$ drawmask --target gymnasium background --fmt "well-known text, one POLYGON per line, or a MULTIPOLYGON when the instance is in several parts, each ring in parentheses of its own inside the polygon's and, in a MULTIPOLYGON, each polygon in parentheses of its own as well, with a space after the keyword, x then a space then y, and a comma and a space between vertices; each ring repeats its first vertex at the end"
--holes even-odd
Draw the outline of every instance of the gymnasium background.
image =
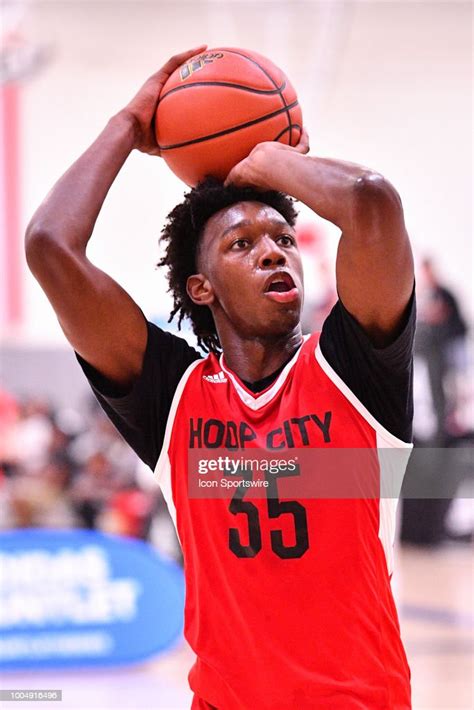
MULTIPOLYGON (((170 55, 204 41, 211 46, 234 46, 258 50, 283 68, 297 89, 314 155, 337 157, 367 165, 388 177, 401 194, 417 262, 421 303, 428 276, 421 262, 430 258, 437 282, 455 297, 466 332, 450 343, 446 417, 440 433, 436 413, 436 396, 430 387, 427 349, 419 345, 415 386, 417 407, 415 432, 422 445, 441 441, 470 450, 474 425, 473 345, 472 156, 472 4, 467 2, 348 2, 252 1, 164 2, 160 0, 2 0, 0 4, 0 150, 0 511, 2 529, 85 527, 148 540, 163 558, 177 561, 172 573, 180 574, 179 550, 152 476, 125 449, 93 404, 89 392, 48 303, 24 263, 22 240, 27 221, 56 179, 93 140, 108 120, 170 55)), ((400 525, 394 586, 413 678, 415 710, 473 708, 472 645, 473 607, 472 526, 472 481, 460 475, 460 487, 451 503, 439 501, 415 510, 400 525)), ((88 255, 128 290, 150 319, 164 326, 171 307, 164 274, 154 268, 160 254, 157 238, 166 215, 183 196, 183 186, 160 160, 137 153, 131 155, 111 190, 95 229, 88 255)), ((193 657, 177 635, 171 649, 132 666, 34 669, 35 662, 2 673, 0 688, 63 688, 63 708, 187 708, 189 700, 185 677, 193 657)), ((319 325, 334 297, 334 262, 338 230, 301 207, 300 238, 306 261, 307 301, 305 324, 308 329, 319 325)))

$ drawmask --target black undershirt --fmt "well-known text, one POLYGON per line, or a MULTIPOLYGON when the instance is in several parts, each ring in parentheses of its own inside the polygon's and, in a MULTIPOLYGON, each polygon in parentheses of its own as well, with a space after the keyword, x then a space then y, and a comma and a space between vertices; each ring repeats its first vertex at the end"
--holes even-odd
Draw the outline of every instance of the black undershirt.
MULTIPOLYGON (((338 300, 323 324, 320 340, 321 351, 327 361, 354 394, 382 426, 404 442, 411 442, 413 411, 412 358, 416 313, 414 294, 405 312, 405 321, 397 338, 387 347, 375 348, 363 329, 338 300)), ((187 367, 202 355, 183 339, 166 332, 148 321, 148 338, 141 375, 127 394, 122 392, 79 356, 78 360, 101 406, 122 435, 142 460, 154 470, 163 442, 168 415, 176 388, 187 367)), ((254 382, 244 382, 250 391, 257 393, 269 387, 285 366, 286 362, 271 375, 254 382)))
POLYGON ((251 392, 256 393, 261 392, 271 385, 277 378, 284 368, 292 358, 294 356, 294 352, 279 368, 269 375, 263 378, 253 382, 242 380, 242 382, 251 392))

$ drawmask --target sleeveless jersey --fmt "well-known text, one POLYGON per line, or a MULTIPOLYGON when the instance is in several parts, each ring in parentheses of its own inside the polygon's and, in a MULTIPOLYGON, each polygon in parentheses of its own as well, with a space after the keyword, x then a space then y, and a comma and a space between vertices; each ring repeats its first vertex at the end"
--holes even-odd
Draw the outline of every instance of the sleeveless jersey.
POLYGON ((383 429, 326 362, 318 344, 319 334, 310 335, 270 387, 255 396, 214 353, 189 365, 176 390, 156 471, 183 549, 186 582, 185 637, 198 657, 188 677, 193 692, 220 710, 407 710, 411 707, 409 673, 390 585, 396 500, 379 498, 276 500, 252 497, 251 491, 237 497, 233 490, 224 498, 199 499, 188 496, 188 447, 215 448, 234 436, 245 449, 274 447, 372 449, 376 453, 387 448, 412 448, 383 429))

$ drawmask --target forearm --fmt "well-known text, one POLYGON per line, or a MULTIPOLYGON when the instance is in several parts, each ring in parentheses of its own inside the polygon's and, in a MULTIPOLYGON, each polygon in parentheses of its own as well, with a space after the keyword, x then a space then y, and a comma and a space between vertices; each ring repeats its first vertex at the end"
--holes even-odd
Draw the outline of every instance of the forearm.
POLYGON ((287 150, 278 152, 264 167, 268 187, 287 193, 304 203, 320 216, 336 225, 343 231, 349 228, 353 224, 355 210, 363 194, 369 191, 372 181, 372 193, 379 177, 379 184, 384 179, 365 167, 349 162, 326 158, 314 157, 287 150))
POLYGON ((26 235, 26 250, 37 237, 41 242, 45 238, 73 251, 84 252, 102 206, 109 190, 126 159, 134 147, 135 135, 133 120, 123 111, 109 120, 104 129, 94 142, 57 182, 33 216, 28 227, 26 235))

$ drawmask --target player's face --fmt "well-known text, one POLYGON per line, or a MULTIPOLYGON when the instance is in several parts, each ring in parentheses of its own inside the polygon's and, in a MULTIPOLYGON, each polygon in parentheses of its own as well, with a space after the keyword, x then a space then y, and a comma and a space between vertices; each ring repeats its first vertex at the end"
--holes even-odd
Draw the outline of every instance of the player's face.
POLYGON ((207 223, 201 239, 198 261, 200 270, 208 279, 215 299, 211 305, 218 328, 226 321, 243 336, 257 337, 280 336, 291 332, 299 325, 303 296, 303 270, 294 230, 277 210, 258 202, 241 202, 220 211, 211 217, 207 223))

